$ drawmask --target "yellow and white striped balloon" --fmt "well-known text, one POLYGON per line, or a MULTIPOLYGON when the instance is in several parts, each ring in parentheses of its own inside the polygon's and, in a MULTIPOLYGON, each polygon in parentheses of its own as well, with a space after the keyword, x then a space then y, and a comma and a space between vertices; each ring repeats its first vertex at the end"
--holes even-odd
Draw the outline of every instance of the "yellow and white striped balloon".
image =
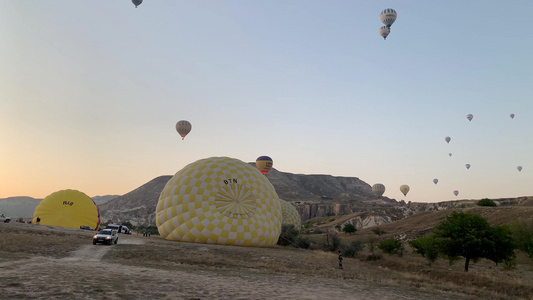
POLYGON ((248 164, 236 159, 225 157, 213 157, 199 160, 188 165, 174 175, 167 183, 160 196, 156 210, 156 225, 161 236, 168 240, 201 243, 264 247, 273 246, 277 243, 281 230, 281 222, 282 218, 280 202, 277 193, 267 177, 262 175, 257 169, 248 164))
POLYGON ((297 210, 293 205, 288 202, 284 200, 280 199, 281 208, 282 212, 282 224, 286 224, 293 225, 296 229, 300 229, 301 223, 301 219, 299 214, 297 210))

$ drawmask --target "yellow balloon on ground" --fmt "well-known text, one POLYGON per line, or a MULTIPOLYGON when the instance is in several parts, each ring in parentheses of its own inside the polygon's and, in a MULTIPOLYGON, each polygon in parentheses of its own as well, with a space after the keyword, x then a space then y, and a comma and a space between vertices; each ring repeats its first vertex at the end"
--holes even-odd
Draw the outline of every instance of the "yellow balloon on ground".
POLYGON ((297 229, 299 230, 301 225, 301 219, 299 214, 297 210, 293 205, 288 202, 284 200, 280 199, 281 208, 282 212, 282 224, 286 225, 284 224, 292 225, 297 229))
POLYGON ((225 157, 212 157, 199 160, 188 165, 178 172, 169 180, 161 193, 156 210, 156 225, 161 236, 168 240, 188 242, 216 244, 266 247, 275 245, 281 232, 281 223, 282 217, 280 203, 278 196, 270 181, 255 168, 248 164, 236 159, 225 157))
POLYGON ((100 223, 100 215, 98 207, 90 197, 80 191, 68 189, 55 192, 49 195, 39 202, 34 212, 32 223, 37 224, 73 228, 79 229, 81 225, 89 226, 97 230, 100 223), (36 221, 39 217, 39 222, 36 221))

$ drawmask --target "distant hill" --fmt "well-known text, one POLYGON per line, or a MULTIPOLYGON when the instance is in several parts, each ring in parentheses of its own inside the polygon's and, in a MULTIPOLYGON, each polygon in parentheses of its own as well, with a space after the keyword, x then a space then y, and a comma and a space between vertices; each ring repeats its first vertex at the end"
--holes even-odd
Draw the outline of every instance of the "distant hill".
MULTIPOLYGON (((294 174, 273 169, 266 176, 271 182, 280 198, 295 204, 305 220, 319 215, 348 213, 352 212, 351 206, 361 204, 373 205, 380 203, 395 205, 397 201, 384 197, 378 199, 373 193, 370 185, 356 177, 338 177, 330 175, 312 175, 294 174), (339 203, 345 204, 330 209, 331 204, 339 203), (321 206, 322 203, 327 203, 326 207, 321 206)), ((104 221, 120 222, 129 221, 134 224, 155 225, 155 212, 161 191, 172 176, 167 175, 156 178, 134 190, 101 206, 100 210, 104 221)))
MULTIPOLYGON (((0 212, 12 218, 23 218, 25 219, 32 218, 36 207, 42 199, 38 198, 34 198, 25 196, 19 196, 21 197, 16 197, 0 198, 0 212)), ((106 195, 104 196, 96 196, 92 198, 95 204, 99 206, 119 196, 117 195, 106 195)))

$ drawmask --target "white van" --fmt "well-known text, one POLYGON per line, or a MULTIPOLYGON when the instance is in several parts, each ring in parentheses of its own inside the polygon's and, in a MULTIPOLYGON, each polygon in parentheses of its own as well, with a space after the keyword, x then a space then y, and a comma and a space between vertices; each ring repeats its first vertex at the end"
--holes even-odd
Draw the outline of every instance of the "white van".
POLYGON ((107 229, 112 229, 117 230, 118 233, 131 234, 131 233, 128 227, 123 225, 112 224, 108 224, 106 228, 107 229))

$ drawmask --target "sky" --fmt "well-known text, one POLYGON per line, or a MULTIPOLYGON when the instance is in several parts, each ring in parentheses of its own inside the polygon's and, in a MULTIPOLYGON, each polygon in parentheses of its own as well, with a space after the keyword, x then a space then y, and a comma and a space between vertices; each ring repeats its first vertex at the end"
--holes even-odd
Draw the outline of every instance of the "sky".
POLYGON ((533 83, 533 35, 529 30, 533 1, 411 0, 407 1, 299 0, 224 0, 166 1, 146 0, 136 9, 129 0, 70 1, 0 0, 0 197, 26 196, 41 198, 61 189, 77 189, 91 196, 127 193, 158 176, 172 175, 195 160, 215 156, 228 156, 250 163, 263 154, 272 157, 275 169, 282 172, 357 177, 369 184, 382 183, 387 187, 384 196, 398 200, 418 202, 533 196, 533 83), (381 10, 393 7, 399 14, 386 41, 379 34, 381 10), (174 129, 178 120, 189 120, 193 129, 183 141, 174 129), (406 197, 398 188, 405 183, 411 187, 406 197), (470 123, 465 116, 470 113, 475 116, 470 123), (449 145, 443 139, 451 136, 449 145))

